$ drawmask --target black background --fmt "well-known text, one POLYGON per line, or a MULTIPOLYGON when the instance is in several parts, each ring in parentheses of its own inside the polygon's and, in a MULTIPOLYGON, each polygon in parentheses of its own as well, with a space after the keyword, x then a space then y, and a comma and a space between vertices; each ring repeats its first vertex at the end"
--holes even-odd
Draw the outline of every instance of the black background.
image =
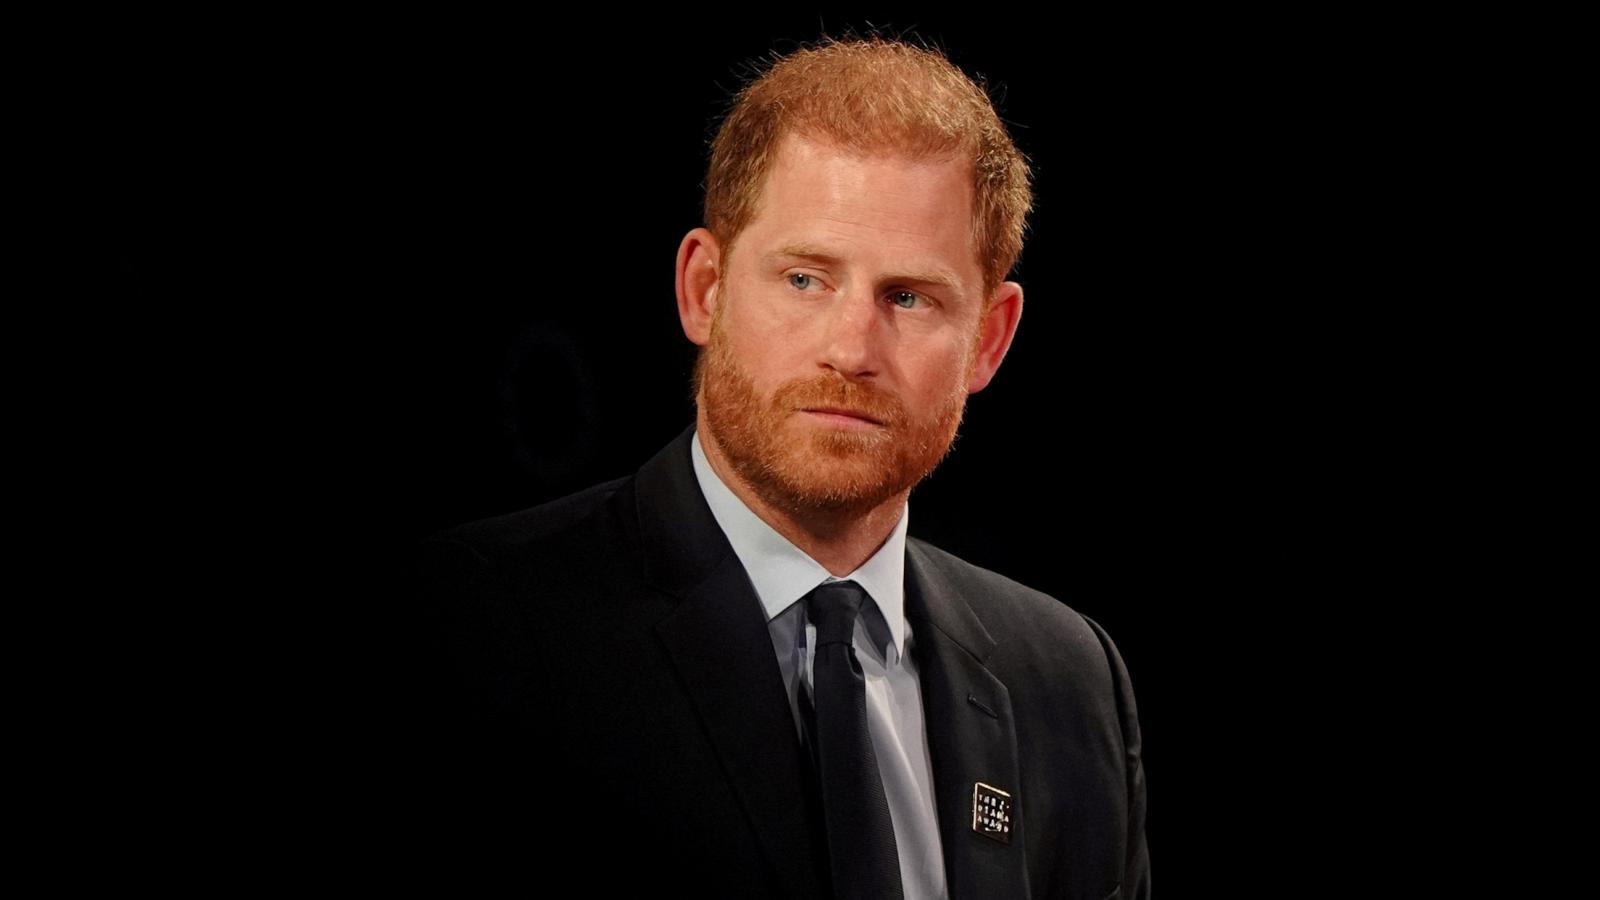
POLYGON ((1429 161, 1407 141, 1416 113, 1392 92, 1381 46, 1347 46, 1301 21, 1260 42, 1223 20, 995 20, 687 13, 572 24, 413 20, 229 27, 199 45, 148 44, 108 65, 105 185, 113 280, 141 308, 203 327, 199 359, 246 370, 237 384, 217 385, 198 367, 175 375, 201 412, 238 430, 185 448, 196 468, 227 469, 249 486, 225 496, 260 509, 265 584, 309 558, 336 571, 266 601, 289 612, 286 639, 354 676, 330 679, 312 717, 287 728, 298 747, 350 739, 367 706, 404 705, 380 685, 407 660, 385 641, 389 580, 411 542, 447 525, 518 509, 630 472, 693 419, 687 380, 694 355, 675 318, 672 261, 681 235, 697 225, 707 143, 731 93, 763 55, 847 26, 907 31, 940 44, 966 72, 983 76, 1035 173, 1037 204, 1016 278, 1027 290, 1020 332, 995 381, 972 399, 955 454, 912 497, 911 533, 1054 596, 1105 625, 1122 650, 1138 694, 1150 793, 1149 836, 1161 893, 1235 884, 1262 855, 1302 851, 1293 819, 1337 804, 1327 755, 1360 754, 1360 737, 1322 723, 1351 715, 1330 671, 1307 656, 1369 631, 1375 611, 1353 602, 1386 560, 1407 554, 1408 498, 1389 494, 1380 520, 1368 518, 1397 472, 1422 463, 1405 438, 1431 397, 1403 356, 1430 311, 1391 276, 1390 262, 1416 249, 1409 226, 1430 187, 1405 175, 1429 161))

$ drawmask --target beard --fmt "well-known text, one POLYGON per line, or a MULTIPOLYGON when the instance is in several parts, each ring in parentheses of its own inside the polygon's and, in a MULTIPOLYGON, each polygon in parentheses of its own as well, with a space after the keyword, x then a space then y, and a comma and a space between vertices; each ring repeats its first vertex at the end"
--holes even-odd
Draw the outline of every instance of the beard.
POLYGON ((713 438, 739 477, 767 503, 791 513, 817 512, 863 514, 916 485, 936 468, 953 446, 962 418, 976 352, 976 339, 969 350, 963 370, 966 375, 928 416, 920 419, 907 410, 898 397, 834 372, 783 383, 770 398, 760 397, 751 378, 740 368, 722 324, 722 302, 717 303, 709 341, 694 365, 694 388, 713 438), (868 429, 834 428, 808 422, 802 410, 819 407, 847 408, 878 421, 882 426, 868 429))

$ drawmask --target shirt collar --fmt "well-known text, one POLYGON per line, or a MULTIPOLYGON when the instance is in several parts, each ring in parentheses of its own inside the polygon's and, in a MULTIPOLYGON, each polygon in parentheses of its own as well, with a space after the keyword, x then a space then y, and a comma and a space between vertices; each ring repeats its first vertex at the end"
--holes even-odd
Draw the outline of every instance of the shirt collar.
POLYGON ((693 467, 702 492, 714 516, 748 574, 770 622, 821 583, 833 580, 853 580, 866 590, 879 609, 887 625, 897 654, 903 657, 905 648, 904 591, 905 545, 909 513, 907 502, 895 527, 878 551, 847 577, 836 579, 821 565, 756 515, 723 481, 708 462, 696 430, 691 449, 693 467))

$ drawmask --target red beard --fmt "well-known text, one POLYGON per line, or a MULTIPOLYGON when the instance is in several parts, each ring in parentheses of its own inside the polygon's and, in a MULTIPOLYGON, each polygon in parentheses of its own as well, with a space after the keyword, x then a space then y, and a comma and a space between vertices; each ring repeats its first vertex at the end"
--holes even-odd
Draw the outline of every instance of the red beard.
MULTIPOLYGON (((767 503, 790 512, 821 511, 864 514, 914 486, 934 470, 951 449, 964 413, 966 395, 964 379, 929 418, 915 419, 897 397, 862 382, 851 381, 834 372, 785 383, 765 402, 734 358, 719 315, 714 317, 710 339, 694 366, 695 389, 713 437, 738 476, 767 503), (861 429, 827 427, 812 421, 802 410, 819 407, 848 409, 881 423, 881 427, 861 429)), ((965 370, 970 378, 973 356, 970 352, 965 370)))

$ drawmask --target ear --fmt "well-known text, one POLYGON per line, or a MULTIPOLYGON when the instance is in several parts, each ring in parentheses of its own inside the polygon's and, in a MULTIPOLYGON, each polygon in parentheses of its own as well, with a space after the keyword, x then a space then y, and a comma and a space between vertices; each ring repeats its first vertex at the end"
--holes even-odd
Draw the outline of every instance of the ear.
POLYGON ((975 393, 983 389, 990 382, 1008 351, 1019 323, 1023 304, 1023 289, 1017 282, 1005 282, 997 289, 992 305, 980 323, 975 356, 968 388, 968 393, 975 393))
POLYGON ((717 289, 721 276, 722 253, 718 241, 708 229, 700 227, 690 231, 681 242, 676 261, 676 292, 681 324, 686 335, 696 345, 704 346, 709 342, 717 289))

